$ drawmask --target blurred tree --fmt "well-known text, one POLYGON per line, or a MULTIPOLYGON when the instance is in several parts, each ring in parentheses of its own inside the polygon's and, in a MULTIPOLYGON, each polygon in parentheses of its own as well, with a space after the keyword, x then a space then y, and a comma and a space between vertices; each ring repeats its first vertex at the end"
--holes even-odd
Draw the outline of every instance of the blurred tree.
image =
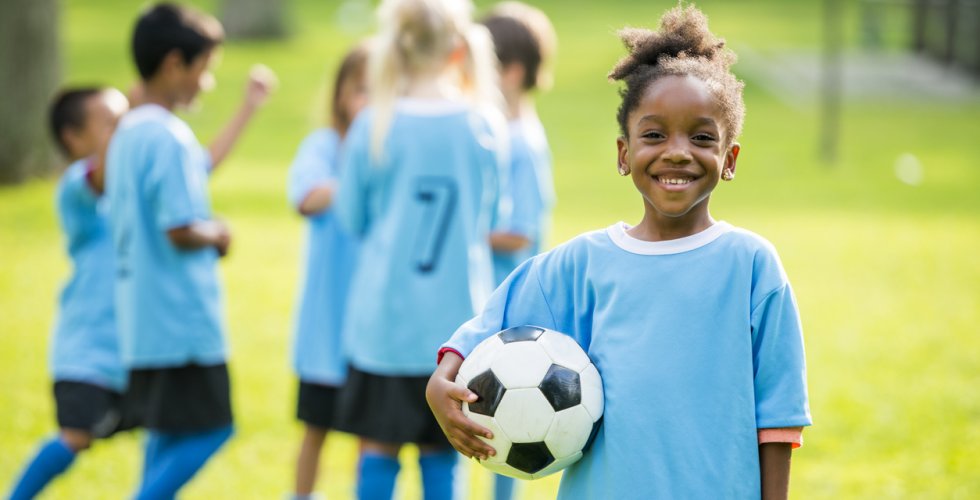
POLYGON ((58 41, 59 7, 57 0, 1 0, 0 5, 0 181, 4 184, 20 183, 30 177, 37 177, 53 170, 59 162, 46 129, 48 103, 59 83, 60 65, 58 41))
POLYGON ((228 37, 232 39, 275 38, 281 38, 287 35, 286 18, 286 0, 221 0, 221 20, 228 37))

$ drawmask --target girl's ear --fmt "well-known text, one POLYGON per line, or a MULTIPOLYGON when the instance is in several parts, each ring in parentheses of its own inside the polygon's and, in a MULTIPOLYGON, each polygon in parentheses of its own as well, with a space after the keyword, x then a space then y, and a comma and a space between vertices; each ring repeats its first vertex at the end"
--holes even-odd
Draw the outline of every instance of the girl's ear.
POLYGON ((628 158, 628 141, 625 137, 621 136, 617 138, 617 147, 618 151, 617 158, 617 170, 621 176, 627 176, 631 173, 628 158))
POLYGON ((740 145, 737 143, 733 143, 728 149, 726 153, 725 162, 722 173, 722 178, 725 180, 734 180, 735 175, 737 160, 740 150, 740 145))

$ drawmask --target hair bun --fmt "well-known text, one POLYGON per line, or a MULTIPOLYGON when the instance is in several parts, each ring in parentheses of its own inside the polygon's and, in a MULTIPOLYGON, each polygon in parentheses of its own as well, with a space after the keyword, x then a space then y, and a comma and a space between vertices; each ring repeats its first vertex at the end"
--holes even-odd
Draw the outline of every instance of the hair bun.
POLYGON ((707 17, 699 10, 692 5, 685 8, 675 7, 663 15, 658 32, 641 28, 624 28, 617 33, 630 53, 621 59, 607 76, 612 80, 621 80, 641 66, 656 66, 665 58, 676 58, 695 57, 716 60, 730 66, 728 51, 723 51, 724 40, 714 36, 708 29, 707 17))

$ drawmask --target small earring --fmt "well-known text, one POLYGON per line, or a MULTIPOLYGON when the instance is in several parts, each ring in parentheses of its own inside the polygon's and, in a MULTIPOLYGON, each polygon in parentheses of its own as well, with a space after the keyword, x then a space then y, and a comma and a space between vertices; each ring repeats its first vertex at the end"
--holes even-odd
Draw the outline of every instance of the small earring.
POLYGON ((621 164, 619 165, 618 166, 618 171, 621 176, 628 176, 630 173, 629 169, 625 166, 621 164))
POLYGON ((735 177, 735 173, 732 169, 726 168, 724 168, 722 173, 721 178, 726 181, 732 181, 735 177))

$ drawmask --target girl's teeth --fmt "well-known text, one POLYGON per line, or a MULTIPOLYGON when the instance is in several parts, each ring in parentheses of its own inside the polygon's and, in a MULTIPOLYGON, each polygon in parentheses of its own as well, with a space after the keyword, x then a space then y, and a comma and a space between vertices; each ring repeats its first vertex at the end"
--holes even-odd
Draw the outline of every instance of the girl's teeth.
POLYGON ((666 184, 671 184, 675 185, 684 184, 691 182, 691 180, 689 179, 666 178, 661 178, 660 181, 666 184))

